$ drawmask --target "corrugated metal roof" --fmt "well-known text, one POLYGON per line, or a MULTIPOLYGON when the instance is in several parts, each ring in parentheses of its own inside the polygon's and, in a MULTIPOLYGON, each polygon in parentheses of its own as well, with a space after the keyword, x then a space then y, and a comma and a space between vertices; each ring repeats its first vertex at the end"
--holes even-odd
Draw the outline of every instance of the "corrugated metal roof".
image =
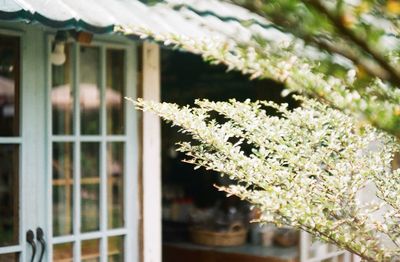
POLYGON ((244 42, 249 41, 252 35, 259 35, 268 40, 275 41, 287 40, 292 38, 292 36, 281 31, 273 24, 265 19, 241 7, 229 3, 216 0, 184 0, 167 0, 169 7, 177 11, 181 15, 193 23, 200 24, 219 35, 223 35, 227 37, 232 37, 236 40, 244 42))
POLYGON ((223 2, 218 0, 206 0, 208 1, 200 0, 167 0, 165 1, 176 9, 185 8, 190 9, 203 16, 211 15, 216 16, 222 20, 227 21, 238 21, 242 22, 245 21, 255 23, 264 26, 270 26, 271 24, 262 17, 247 10, 241 7, 227 2, 223 2))
POLYGON ((29 22, 36 22, 57 29, 72 29, 88 31, 94 33, 112 33, 115 26, 133 26, 147 28, 156 33, 173 33, 195 38, 216 37, 223 39, 234 38, 241 41, 248 41, 254 33, 260 34, 266 38, 274 39, 287 37, 265 19, 238 6, 216 0, 167 0, 152 6, 148 6, 137 0, 116 0, 112 1, 106 0, 0 0, 0 20, 17 20, 29 22))
MULTIPOLYGON (((249 41, 252 35, 259 35, 268 40, 273 41, 292 40, 293 36, 282 31, 264 18, 241 7, 219 0, 165 0, 155 5, 149 6, 137 0, 15 0, 0 0, 0 20, 17 20, 40 23, 46 26, 58 29, 72 29, 88 31, 94 33, 113 33, 115 27, 134 28, 145 28, 156 34, 164 35, 170 33, 181 35, 192 38, 209 38, 225 40, 232 39, 243 42, 249 41)), ((399 40, 390 35, 390 29, 387 36, 384 40, 394 46, 399 45, 399 40)))

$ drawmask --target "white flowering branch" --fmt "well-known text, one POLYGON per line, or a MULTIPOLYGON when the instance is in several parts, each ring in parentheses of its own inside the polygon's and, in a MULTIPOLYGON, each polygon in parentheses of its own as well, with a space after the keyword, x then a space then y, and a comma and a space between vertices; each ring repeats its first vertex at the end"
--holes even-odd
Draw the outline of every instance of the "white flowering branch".
POLYGON ((345 78, 328 75, 319 71, 321 61, 301 55, 305 48, 294 41, 272 43, 258 48, 253 45, 248 45, 211 38, 207 39, 197 39, 172 33, 158 34, 146 28, 130 26, 132 27, 116 29, 128 34, 135 34, 143 38, 149 38, 161 43, 186 50, 193 53, 202 55, 204 59, 213 63, 226 65, 228 70, 238 70, 248 75, 252 78, 268 78, 285 84, 289 91, 313 96, 337 108, 353 114, 358 118, 367 120, 374 125, 400 137, 400 89, 394 88, 389 84, 378 79, 371 81, 360 89, 354 84, 356 80, 355 69, 351 69, 345 78))
POLYGON ((141 100, 133 101, 138 109, 155 112, 165 120, 182 128, 181 132, 188 133, 197 143, 183 142, 179 144, 179 150, 186 153, 188 163, 214 170, 238 182, 233 185, 219 189, 248 201, 263 211, 259 222, 270 222, 288 225, 307 231, 325 241, 331 242, 360 256, 369 261, 385 261, 399 254, 400 234, 399 222, 400 216, 400 201, 398 197, 400 191, 399 174, 400 170, 391 171, 390 163, 397 146, 393 138, 367 125, 360 126, 355 120, 339 111, 327 107, 316 101, 302 99, 302 107, 291 111, 284 105, 279 105, 269 102, 238 102, 234 100, 227 102, 196 101, 197 108, 181 107, 174 104, 147 102, 141 100), (367 186, 376 188, 376 196, 365 202, 359 201, 359 196, 367 186), (276 110, 277 116, 268 116, 264 107, 270 107, 276 110), (210 118, 210 114, 216 112, 223 118, 222 123, 210 118), (379 140, 381 145, 373 151, 368 150, 369 146, 379 140))
POLYGON ((302 99, 302 107, 291 111, 284 106, 268 102, 224 102, 196 101, 197 108, 179 107, 173 104, 133 101, 139 109, 152 111, 192 136, 197 143, 181 142, 178 149, 188 156, 187 162, 196 166, 214 170, 235 180, 236 184, 219 189, 248 201, 264 212, 259 222, 271 222, 288 225, 301 229, 350 251, 369 261, 389 261, 400 254, 400 170, 390 170, 394 151, 399 150, 399 143, 387 133, 400 137, 400 74, 397 69, 400 64, 398 43, 394 48, 386 48, 388 34, 394 39, 399 39, 399 26, 400 2, 391 0, 383 1, 345 1, 295 0, 263 1, 231 0, 245 6, 252 6, 252 10, 272 21, 285 31, 291 33, 289 40, 277 41, 262 39, 257 35, 249 42, 240 42, 231 37, 223 40, 210 37, 201 39, 166 32, 158 33, 148 28, 133 26, 116 28, 126 34, 132 34, 200 55, 212 63, 226 65, 228 70, 238 70, 255 78, 268 78, 283 83, 288 88, 284 93, 294 92, 314 97, 319 101, 302 99), (279 116, 269 116, 264 112, 264 107, 272 107, 279 116), (222 123, 209 117, 216 112, 221 116, 222 123), (367 189, 373 194, 366 201, 362 196, 367 189), (387 132, 378 131, 369 124, 387 132), (376 148, 370 151, 372 143, 376 148))

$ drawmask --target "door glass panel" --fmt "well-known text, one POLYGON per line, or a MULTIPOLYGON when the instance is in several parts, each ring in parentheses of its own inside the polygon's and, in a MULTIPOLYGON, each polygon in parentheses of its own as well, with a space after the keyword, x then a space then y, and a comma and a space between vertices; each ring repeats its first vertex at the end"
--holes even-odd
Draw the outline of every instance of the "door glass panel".
POLYGON ((15 37, 3 36, 0 35, 0 136, 19 136, 19 71, 19 38, 15 37))
POLYGON ((53 245, 53 262, 72 262, 73 260, 73 243, 63 243, 61 244, 57 244, 53 245))
POLYGON ((52 201, 53 243, 64 243, 53 245, 53 261, 73 261, 74 249, 80 252, 81 261, 91 262, 104 261, 124 261, 124 242, 127 232, 135 233, 125 227, 124 193, 125 149, 127 138, 125 134, 125 110, 124 101, 126 81, 125 69, 126 65, 126 51, 92 46, 80 46, 76 42, 66 47, 67 60, 62 66, 52 66, 51 79, 52 86, 49 98, 52 104, 52 157, 52 201), (110 231, 117 228, 121 230, 118 236, 110 237, 110 231), (107 250, 101 250, 102 246, 108 246, 107 250), (75 210, 80 213, 80 217, 76 216, 75 210), (97 238, 87 240, 88 236, 97 238), (107 221, 102 228, 102 221, 107 221), (74 109, 74 104, 80 104, 74 109), (99 75, 102 71, 106 75, 99 75), (77 80, 77 86, 73 85, 77 80), (67 243, 63 241, 72 241, 67 243))
POLYGON ((18 243, 19 227, 19 183, 18 179, 19 175, 19 145, 15 144, 0 144, 0 247, 16 244, 18 243))
POLYGON ((111 262, 123 262, 124 260, 124 254, 123 256, 124 248, 124 241, 123 236, 116 236, 112 237, 109 237, 108 240, 108 261, 111 262))
POLYGON ((58 142, 53 144, 53 219, 53 232, 54 236, 71 234, 73 228, 72 224, 73 210, 73 202, 72 204, 73 195, 73 144, 69 142, 58 142))
POLYGON ((123 181, 124 167, 124 144, 121 142, 110 142, 107 146, 107 194, 108 224, 108 228, 115 228, 122 227, 124 223, 123 216, 124 218, 124 203, 123 199, 124 193, 123 181))
POLYGON ((81 244, 82 256, 81 254, 82 261, 89 262, 96 262, 100 261, 100 256, 99 247, 100 241, 99 239, 96 239, 92 240, 86 240, 81 242, 81 244))
POLYGON ((0 254, 0 262, 15 262, 19 261, 19 253, 10 253, 6 254, 0 254))
POLYGON ((124 134, 124 124, 125 110, 124 106, 125 104, 123 100, 124 99, 125 73, 124 69, 125 65, 125 50, 118 50, 108 49, 107 52, 106 80, 107 82, 105 95, 107 117, 107 134, 124 134))
POLYGON ((60 65, 56 65, 52 64, 51 68, 52 78, 51 100, 52 108, 52 126, 53 134, 58 135, 63 135, 72 134, 73 130, 73 113, 74 99, 72 86, 71 73, 71 65, 70 52, 71 48, 70 44, 65 44, 65 50, 66 60, 64 64, 60 65))
POLYGON ((101 99, 99 81, 99 71, 100 67, 99 58, 99 49, 92 47, 80 47, 80 84, 79 89, 80 97, 81 129, 81 134, 88 135, 92 135, 99 134, 100 130, 100 109, 101 99))
POLYGON ((100 144, 95 142, 81 143, 81 228, 82 232, 94 231, 99 229, 99 186, 100 180, 99 176, 100 170, 100 159, 99 155, 100 151, 100 144))

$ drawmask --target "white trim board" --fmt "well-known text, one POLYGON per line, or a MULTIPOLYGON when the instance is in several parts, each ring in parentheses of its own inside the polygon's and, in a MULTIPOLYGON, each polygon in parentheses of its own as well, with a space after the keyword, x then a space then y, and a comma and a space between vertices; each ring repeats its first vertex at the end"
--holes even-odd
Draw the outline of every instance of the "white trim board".
MULTIPOLYGON (((152 113, 145 112, 142 116, 142 190, 143 196, 142 211, 143 231, 142 248, 143 262, 161 262, 162 247, 161 238, 161 134, 160 119, 152 113)), ((142 95, 145 100, 160 101, 160 50, 158 45, 146 42, 142 46, 142 95)))

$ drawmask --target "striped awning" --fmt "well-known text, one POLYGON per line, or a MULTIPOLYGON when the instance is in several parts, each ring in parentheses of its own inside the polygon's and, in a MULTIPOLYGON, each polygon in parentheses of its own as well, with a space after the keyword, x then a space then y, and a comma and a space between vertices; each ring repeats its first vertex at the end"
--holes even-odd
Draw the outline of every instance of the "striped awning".
POLYGON ((216 0, 169 0, 153 5, 147 5, 137 0, 29 0, 0 0, 0 20, 24 21, 31 23, 38 23, 56 29, 71 29, 87 31, 93 33, 113 33, 116 26, 131 26, 148 28, 153 32, 161 34, 172 33, 198 38, 211 37, 218 37, 222 39, 231 38, 241 41, 248 41, 254 33, 269 39, 285 38, 289 36, 282 33, 272 24, 263 18, 239 6, 216 0))

